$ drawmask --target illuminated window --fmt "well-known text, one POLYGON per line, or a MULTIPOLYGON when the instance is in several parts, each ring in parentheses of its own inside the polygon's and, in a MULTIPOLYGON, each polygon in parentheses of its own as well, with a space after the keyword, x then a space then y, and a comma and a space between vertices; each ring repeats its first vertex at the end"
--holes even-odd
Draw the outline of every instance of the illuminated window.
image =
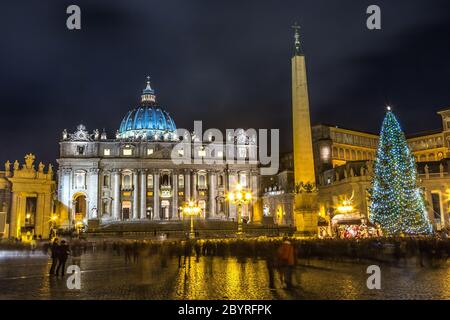
POLYGON ((84 189, 85 187, 85 183, 86 173, 87 172, 79 170, 81 171, 76 171, 74 175, 75 188, 80 189, 84 189))
POLYGON ((179 187, 184 187, 184 175, 180 174, 178 177, 178 183, 179 187))
POLYGON ((320 150, 320 153, 322 161, 329 161, 330 159, 330 148, 327 146, 322 146, 320 150))
POLYGON ((147 188, 152 189, 153 189, 153 175, 149 174, 151 175, 147 175, 147 188))
POLYGON ((179 157, 180 156, 184 156, 184 149, 179 149, 178 152, 179 157))
POLYGON ((204 217, 206 208, 206 201, 204 200, 200 200, 199 202, 198 200, 198 205, 201 209, 202 211, 201 216, 204 217))
POLYGON ((239 158, 246 158, 247 156, 247 149, 245 148, 239 148, 238 151, 239 158))
POLYGON ((122 189, 126 190, 130 190, 132 187, 132 182, 131 173, 124 173, 122 177, 122 189))
POLYGON ((127 149, 123 149, 123 155, 126 156, 131 156, 132 154, 132 149, 128 148, 127 149))
POLYGON ((111 152, 111 150, 109 149, 104 149, 104 156, 110 156, 111 152))
POLYGON ((204 150, 199 150, 198 152, 198 156, 201 157, 205 157, 206 155, 206 151, 204 150))
POLYGON ((247 178, 246 174, 240 174, 239 177, 239 183, 244 187, 248 186, 247 185, 247 178))
POLYGON ((147 151, 147 155, 152 155, 154 152, 153 148, 148 148, 147 151))
POLYGON ((206 186, 206 174, 199 174, 198 177, 198 186, 201 188, 205 188, 206 186))

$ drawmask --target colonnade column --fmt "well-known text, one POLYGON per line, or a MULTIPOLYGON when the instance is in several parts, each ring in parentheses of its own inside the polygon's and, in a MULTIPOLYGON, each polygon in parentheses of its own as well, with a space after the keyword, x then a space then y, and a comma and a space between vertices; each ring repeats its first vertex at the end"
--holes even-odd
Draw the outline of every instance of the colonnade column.
POLYGON ((188 169, 185 170, 184 186, 185 192, 184 190, 185 197, 185 201, 187 202, 189 201, 191 196, 190 187, 191 180, 190 175, 190 170, 188 169))
POLYGON ((196 201, 197 199, 197 172, 196 170, 192 170, 191 173, 191 193, 192 200, 196 201))
POLYGON ((215 218, 216 216, 216 182, 216 172, 212 170, 210 170, 209 172, 208 170, 208 175, 209 179, 208 184, 209 205, 208 214, 207 218, 215 218))
POLYGON ((153 191, 154 202, 153 209, 153 220, 160 220, 159 209, 160 209, 159 192, 159 178, 160 176, 159 171, 154 171, 154 175, 153 180, 154 184, 153 191))
POLYGON ((172 200, 172 219, 177 220, 179 219, 178 214, 178 174, 177 172, 173 172, 172 177, 173 177, 172 182, 172 193, 173 191, 172 200))
POLYGON ((140 200, 140 219, 146 219, 147 201, 147 170, 145 169, 140 170, 141 182, 140 193, 141 191, 140 200))
POLYGON ((112 209, 113 216, 113 220, 120 220, 120 181, 121 179, 120 174, 120 170, 119 169, 116 169, 112 170, 112 175, 113 195, 113 211, 112 209))
MULTIPOLYGON (((238 182, 237 172, 233 170, 227 170, 228 174, 227 180, 228 182, 228 191, 234 191, 238 182)), ((234 219, 235 222, 237 218, 237 210, 236 206, 227 201, 229 210, 229 217, 230 219, 234 219)))
POLYGON ((133 170, 133 206, 132 219, 135 220, 139 218, 139 174, 138 170, 133 170))
MULTIPOLYGON (((255 219, 255 214, 259 214, 261 213, 256 211, 258 211, 257 205, 258 207, 258 202, 259 196, 258 191, 259 193, 258 186, 258 175, 257 171, 251 170, 249 179, 250 181, 252 196, 252 201, 251 199, 249 210, 251 211, 249 212, 251 222, 256 222, 255 219)), ((258 216, 258 218, 256 220, 260 218, 258 216)))

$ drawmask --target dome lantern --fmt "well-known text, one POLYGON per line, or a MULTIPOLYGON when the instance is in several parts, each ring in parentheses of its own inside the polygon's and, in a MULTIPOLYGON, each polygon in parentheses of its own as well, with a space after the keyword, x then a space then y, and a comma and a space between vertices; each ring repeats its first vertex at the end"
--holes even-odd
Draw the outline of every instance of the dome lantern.
POLYGON ((150 81, 150 76, 147 76, 147 79, 146 86, 141 96, 141 102, 144 103, 154 103, 156 102, 156 98, 154 90, 151 88, 150 81))
POLYGON ((175 123, 171 116, 160 106, 156 102, 154 91, 151 87, 149 77, 147 77, 147 84, 141 95, 141 102, 139 106, 129 111, 122 120, 121 124, 116 136, 117 139, 139 139, 159 141, 169 140, 174 140, 176 128, 175 123))

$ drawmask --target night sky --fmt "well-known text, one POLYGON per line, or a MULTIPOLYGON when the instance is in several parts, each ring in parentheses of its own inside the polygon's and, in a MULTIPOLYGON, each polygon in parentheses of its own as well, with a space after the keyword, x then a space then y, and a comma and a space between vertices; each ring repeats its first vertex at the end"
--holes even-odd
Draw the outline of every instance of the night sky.
POLYGON ((62 1, 47 0, 33 1, 8 0, 2 2, 0 9, 0 87, 1 127, 0 131, 1 161, 22 159, 25 153, 34 152, 39 160, 55 162, 58 155, 58 142, 64 127, 72 133, 79 122, 85 124, 89 130, 105 128, 112 138, 126 112, 137 105, 147 74, 151 77, 158 101, 173 117, 178 127, 192 129, 194 120, 204 120, 204 127, 231 128, 281 128, 283 150, 291 149, 291 117, 290 60, 293 50, 293 33, 290 27, 297 20, 301 26, 301 41, 307 60, 312 122, 331 124, 378 133, 386 102, 392 105, 407 133, 440 128, 441 122, 435 112, 450 105, 450 36, 450 1, 403 1, 307 0, 201 1, 192 0, 62 1), (71 4, 80 5, 82 12, 82 31, 69 31, 66 27, 66 7, 71 4), (382 31, 369 31, 366 27, 366 7, 371 4, 380 5, 382 12, 382 31))

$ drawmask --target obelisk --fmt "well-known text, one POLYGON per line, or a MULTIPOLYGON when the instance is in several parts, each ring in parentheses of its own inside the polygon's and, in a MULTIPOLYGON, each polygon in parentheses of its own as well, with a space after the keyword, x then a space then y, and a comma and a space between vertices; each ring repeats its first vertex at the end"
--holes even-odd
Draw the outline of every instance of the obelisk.
POLYGON ((310 116, 305 57, 301 49, 299 37, 299 27, 294 24, 295 35, 295 44, 294 53, 291 61, 292 65, 292 105, 293 127, 293 147, 295 190, 294 219, 298 235, 313 236, 317 234, 318 230, 318 224, 317 193, 312 141, 311 125, 310 116))

